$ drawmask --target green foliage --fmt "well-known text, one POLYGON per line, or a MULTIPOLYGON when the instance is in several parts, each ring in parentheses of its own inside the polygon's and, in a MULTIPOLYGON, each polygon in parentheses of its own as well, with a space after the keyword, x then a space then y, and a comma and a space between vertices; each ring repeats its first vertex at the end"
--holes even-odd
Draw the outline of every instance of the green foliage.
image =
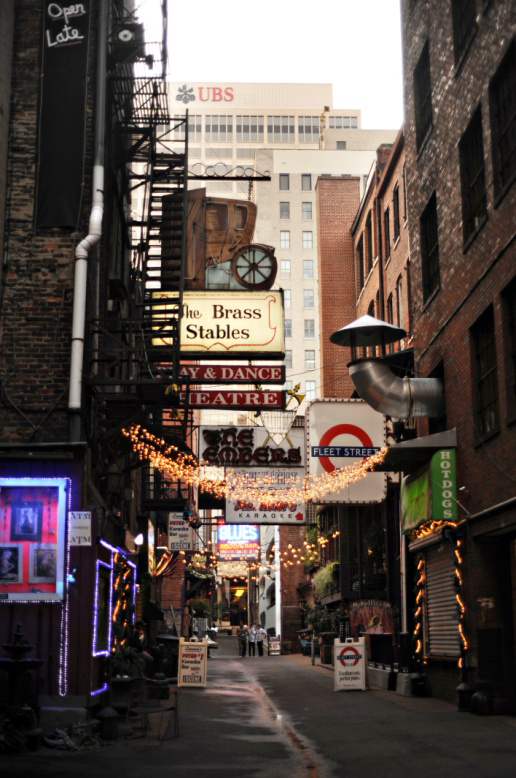
POLYGON ((198 598, 200 599, 194 599, 191 606, 193 611, 196 618, 210 618, 211 614, 211 604, 209 600, 198 598))
POLYGON ((334 576, 335 562, 331 562, 319 570, 315 575, 313 579, 313 589, 316 599, 320 600, 322 598, 335 593, 338 589, 338 584, 334 576))
POLYGON ((120 676, 139 677, 144 677, 145 661, 141 653, 132 647, 126 646, 118 646, 115 651, 110 654, 109 659, 112 677, 120 676))
POLYGON ((230 611, 228 604, 221 603, 217 603, 213 606, 214 616, 216 620, 223 621, 229 621, 230 611))
POLYGON ((305 619, 307 624, 314 630, 314 634, 318 635, 323 632, 334 632, 338 634, 341 615, 338 609, 330 609, 320 605, 315 605, 305 607, 305 619))

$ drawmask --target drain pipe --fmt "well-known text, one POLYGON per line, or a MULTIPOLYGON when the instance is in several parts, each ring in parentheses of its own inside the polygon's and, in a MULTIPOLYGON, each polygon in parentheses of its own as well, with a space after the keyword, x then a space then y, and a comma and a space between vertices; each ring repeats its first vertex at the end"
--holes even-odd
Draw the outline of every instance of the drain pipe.
POLYGON ((385 415, 399 419, 409 419, 419 417, 433 418, 439 416, 444 406, 444 393, 442 381, 437 378, 401 378, 394 375, 386 362, 379 358, 355 360, 348 365, 349 373, 357 392, 362 399, 375 410, 385 415))
POLYGON ((92 205, 89 222, 89 233, 78 245, 75 250, 75 265, 73 311, 69 395, 68 405, 69 413, 69 442, 79 442, 81 435, 81 404, 87 286, 88 258, 91 251, 100 240, 102 232, 102 222, 104 207, 104 156, 105 112, 107 73, 107 43, 108 33, 107 0, 100 0, 98 46, 96 76, 96 114, 95 125, 92 205))

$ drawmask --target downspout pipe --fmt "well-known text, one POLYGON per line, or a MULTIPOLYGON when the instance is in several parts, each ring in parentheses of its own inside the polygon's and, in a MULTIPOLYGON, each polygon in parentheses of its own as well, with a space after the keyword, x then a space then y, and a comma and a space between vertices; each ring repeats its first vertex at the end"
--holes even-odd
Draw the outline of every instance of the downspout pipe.
POLYGON ((92 207, 90 213, 88 234, 75 248, 75 264, 72 333, 70 374, 68 407, 69 411, 69 442, 79 442, 81 434, 81 412, 82 378, 86 308, 88 261, 90 253, 100 240, 102 233, 102 223, 104 208, 104 147, 106 112, 105 108, 107 81, 108 0, 100 0, 99 11, 99 30, 97 52, 96 83, 96 97, 95 104, 96 112, 94 138, 94 158, 92 188, 92 207))
POLYGON ((388 363, 379 358, 358 359, 349 364, 349 373, 358 394, 373 409, 385 415, 398 419, 406 419, 426 417, 431 418, 439 416, 444 407, 444 393, 442 381, 437 378, 401 378, 393 374, 388 363))

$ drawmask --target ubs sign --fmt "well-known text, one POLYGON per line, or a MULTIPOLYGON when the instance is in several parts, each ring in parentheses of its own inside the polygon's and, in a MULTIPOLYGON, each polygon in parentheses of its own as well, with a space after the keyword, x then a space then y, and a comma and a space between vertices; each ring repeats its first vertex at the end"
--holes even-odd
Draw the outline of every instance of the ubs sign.
POLYGON ((234 98, 233 87, 227 87, 223 88, 216 86, 207 86, 189 87, 185 84, 178 88, 175 100, 187 105, 194 101, 198 100, 202 102, 231 102, 234 98))

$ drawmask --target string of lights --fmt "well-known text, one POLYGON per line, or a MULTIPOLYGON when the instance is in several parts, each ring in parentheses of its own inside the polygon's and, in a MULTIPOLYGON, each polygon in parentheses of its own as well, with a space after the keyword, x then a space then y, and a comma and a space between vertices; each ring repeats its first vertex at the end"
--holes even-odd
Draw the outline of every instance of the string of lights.
MULTIPOLYGON (((172 480, 181 480, 186 486, 199 489, 201 493, 209 494, 219 499, 229 499, 246 503, 252 506, 254 502, 269 507, 277 503, 278 495, 274 489, 266 490, 274 484, 271 476, 266 475, 250 481, 247 474, 229 468, 227 478, 213 474, 213 467, 210 467, 210 478, 204 478, 204 468, 208 466, 202 459, 198 461, 193 455, 182 452, 175 446, 166 444, 165 440, 157 437, 139 425, 133 425, 127 430, 123 428, 122 432, 131 442, 133 449, 141 460, 146 460, 153 467, 172 480)), ((346 467, 318 475, 306 475, 299 486, 293 486, 281 491, 281 502, 288 504, 303 502, 319 502, 328 494, 345 490, 364 477, 378 464, 383 463, 389 447, 382 447, 378 452, 371 456, 346 467)))

